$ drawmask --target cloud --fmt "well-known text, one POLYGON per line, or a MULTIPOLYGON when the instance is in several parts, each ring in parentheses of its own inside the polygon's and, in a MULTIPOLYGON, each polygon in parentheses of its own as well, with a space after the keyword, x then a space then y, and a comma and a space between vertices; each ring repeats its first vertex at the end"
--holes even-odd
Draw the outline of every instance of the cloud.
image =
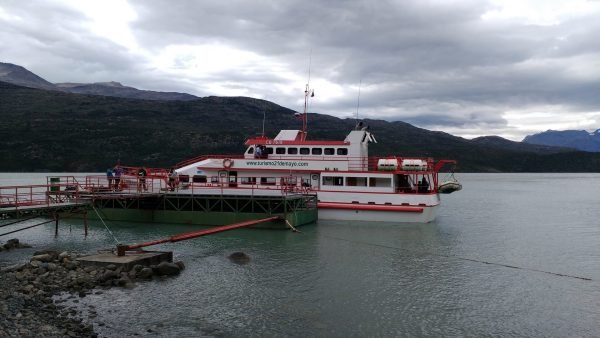
POLYGON ((311 106, 311 111, 349 117, 356 113, 359 82, 361 89, 359 116, 405 121, 424 128, 442 130, 466 137, 495 134, 519 140, 527 133, 544 130, 536 114, 542 114, 556 122, 553 129, 582 128, 595 129, 600 127, 597 116, 600 111, 600 45, 596 41, 600 31, 600 1, 484 1, 476 0, 454 1, 429 0, 421 1, 354 1, 311 3, 296 1, 138 1, 113 0, 100 3, 60 1, 38 3, 8 0, 0 4, 0 44, 5 62, 21 64, 52 82, 89 82, 113 80, 144 89, 189 92, 196 95, 241 95, 263 98, 293 109, 301 109, 310 60, 311 84, 317 94, 311 106))

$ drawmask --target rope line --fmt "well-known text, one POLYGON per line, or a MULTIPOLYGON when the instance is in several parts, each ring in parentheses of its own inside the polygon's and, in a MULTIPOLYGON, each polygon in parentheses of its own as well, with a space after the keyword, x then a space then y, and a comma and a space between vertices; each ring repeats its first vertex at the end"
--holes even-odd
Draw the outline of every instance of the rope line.
POLYGON ((522 270, 542 273, 556 276, 572 278, 587 281, 592 281, 592 278, 572 275, 548 271, 533 268, 523 267, 501 263, 487 261, 463 257, 452 255, 441 254, 423 251, 419 251, 395 247, 382 244, 372 243, 352 240, 326 235, 323 236, 328 237, 334 239, 351 243, 361 244, 371 246, 380 247, 390 249, 399 250, 411 253, 434 256, 449 258, 479 263, 504 267, 509 268, 522 270))
POLYGON ((109 233, 113 238, 116 244, 119 244, 119 242, 115 236, 104 221, 100 214, 99 214, 97 210, 93 204, 91 204, 92 207, 95 212, 105 227, 109 233))
POLYGON ((49 220, 51 221, 48 221, 37 224, 23 228, 15 230, 0 234, 0 237, 6 235, 17 232, 31 228, 41 225, 46 224, 52 222, 56 222, 53 220, 49 220))
POLYGON ((36 215, 25 219, 20 219, 9 223, 1 224, 0 227, 3 227, 11 225, 22 222, 30 220, 36 218, 40 217, 36 215))

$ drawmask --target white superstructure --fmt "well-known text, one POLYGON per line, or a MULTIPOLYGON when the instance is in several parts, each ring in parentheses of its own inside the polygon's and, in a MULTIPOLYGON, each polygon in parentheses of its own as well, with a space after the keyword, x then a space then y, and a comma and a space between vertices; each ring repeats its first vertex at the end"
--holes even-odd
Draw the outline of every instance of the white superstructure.
POLYGON ((369 143, 376 142, 374 135, 359 126, 342 141, 317 141, 305 139, 306 130, 282 130, 275 138, 259 137, 248 139, 245 143, 247 147, 242 156, 207 155, 180 163, 176 169, 180 180, 178 193, 203 194, 264 195, 299 193, 314 193, 318 195, 319 218, 324 219, 400 222, 429 222, 433 220, 440 202, 438 188, 438 172, 445 163, 455 163, 449 159, 435 162, 431 158, 369 157, 368 149, 369 143))

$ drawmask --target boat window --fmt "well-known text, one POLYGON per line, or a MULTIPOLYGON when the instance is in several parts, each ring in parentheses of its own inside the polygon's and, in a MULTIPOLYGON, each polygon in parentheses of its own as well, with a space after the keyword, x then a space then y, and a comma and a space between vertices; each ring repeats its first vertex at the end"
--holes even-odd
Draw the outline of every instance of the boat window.
POLYGON ((312 148, 312 155, 321 155, 322 153, 322 148, 312 148))
POLYGON ((308 148, 300 148, 300 154, 305 155, 311 154, 310 153, 310 149, 308 148))
POLYGON ((217 183, 219 182, 219 178, 216 176, 212 176, 211 179, 211 183, 217 183))
POLYGON ((241 177, 240 180, 241 180, 241 184, 256 184, 256 177, 241 177))
POLYGON ((286 152, 286 148, 280 147, 279 147, 275 149, 276 154, 285 154, 286 152))
POLYGON ((267 154, 273 154, 273 148, 271 147, 267 147, 267 154))
POLYGON ((272 177, 261 177, 260 180, 260 184, 265 185, 275 185, 276 183, 276 178, 272 177))
POLYGON ((343 186, 343 177, 339 177, 323 176, 323 180, 322 185, 337 186, 343 186))
POLYGON ((249 147, 248 152, 247 150, 247 154, 253 154, 254 152, 254 147, 249 147))
POLYGON ((336 154, 334 152, 334 148, 324 148, 324 155, 332 155, 336 154))
POLYGON ((298 149, 294 147, 292 148, 288 148, 288 154, 298 154, 298 149))
POLYGON ((281 179, 282 185, 297 185, 297 178, 295 177, 284 177, 281 179))
POLYGON ((346 185, 349 186, 367 186, 367 178, 365 177, 346 177, 346 185))
POLYGON ((381 177, 370 177, 369 180, 369 186, 374 187, 390 187, 391 185, 391 178, 381 177))
POLYGON ((179 175, 178 178, 179 176, 179 181, 183 183, 189 183, 189 175, 179 175))
POLYGON ((193 183, 206 183, 207 181, 207 177, 204 175, 194 175, 192 179, 193 181, 193 183))
POLYGON ((346 148, 337 148, 337 155, 347 155, 348 153, 348 149, 346 148))

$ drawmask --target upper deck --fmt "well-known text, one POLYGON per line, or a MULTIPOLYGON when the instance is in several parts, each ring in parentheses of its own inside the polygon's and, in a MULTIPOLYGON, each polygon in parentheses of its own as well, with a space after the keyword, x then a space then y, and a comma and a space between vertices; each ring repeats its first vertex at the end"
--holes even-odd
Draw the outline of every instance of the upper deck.
POLYGON ((184 161, 177 164, 178 171, 199 170, 205 169, 256 170, 268 171, 275 170, 292 170, 298 172, 333 171, 380 172, 431 172, 438 171, 444 164, 452 161, 447 161, 435 163, 432 158, 406 158, 397 156, 377 157, 370 157, 368 153, 368 144, 376 141, 373 135, 366 130, 352 130, 343 141, 315 140, 305 140, 302 136, 302 131, 296 130, 283 130, 274 138, 261 136, 248 139, 245 143, 247 147, 243 155, 209 155, 201 156, 184 161))

